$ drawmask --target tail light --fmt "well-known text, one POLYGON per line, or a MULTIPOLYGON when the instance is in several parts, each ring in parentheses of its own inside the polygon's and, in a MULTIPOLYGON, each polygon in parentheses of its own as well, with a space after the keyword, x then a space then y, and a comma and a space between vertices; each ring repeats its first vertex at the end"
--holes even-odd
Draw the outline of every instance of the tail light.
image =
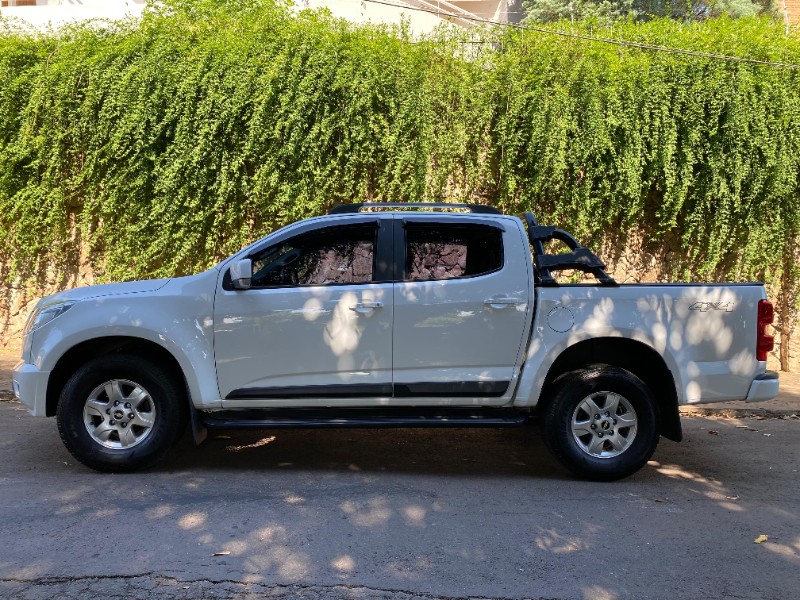
POLYGON ((774 311, 772 303, 767 300, 760 300, 758 304, 758 319, 757 340, 756 355, 758 361, 765 361, 769 352, 774 349, 774 337, 766 333, 767 327, 773 323, 774 319, 774 311))

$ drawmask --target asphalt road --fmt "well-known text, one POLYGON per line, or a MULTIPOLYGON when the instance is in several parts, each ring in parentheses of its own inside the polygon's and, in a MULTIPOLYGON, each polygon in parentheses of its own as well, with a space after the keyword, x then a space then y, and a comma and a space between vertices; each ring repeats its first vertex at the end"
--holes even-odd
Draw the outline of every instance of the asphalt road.
POLYGON ((54 420, 31 418, 17 401, 0 403, 0 598, 118 597, 123 598, 226 598, 233 597, 426 599, 444 597, 588 599, 653 598, 789 598, 800 588, 800 420, 791 417, 762 419, 683 418, 687 438, 681 445, 663 440, 652 462, 638 474, 621 482, 603 484, 574 481, 547 455, 534 427, 505 430, 442 430, 246 432, 214 437, 198 448, 185 438, 170 456, 151 471, 130 475, 99 475, 76 463, 61 445, 54 420), (762 545, 753 542, 761 533, 770 536, 762 545))

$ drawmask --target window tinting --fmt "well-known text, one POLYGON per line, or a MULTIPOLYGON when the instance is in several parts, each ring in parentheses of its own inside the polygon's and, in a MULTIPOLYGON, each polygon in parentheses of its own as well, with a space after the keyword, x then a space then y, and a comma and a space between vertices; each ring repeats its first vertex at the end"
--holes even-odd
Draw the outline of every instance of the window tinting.
POLYGON ((481 275, 501 268, 503 263, 502 240, 502 232, 494 227, 482 225, 451 225, 439 224, 435 225, 408 223, 406 227, 406 280, 414 281, 437 280, 481 275))
POLYGON ((314 232, 302 235, 267 249, 253 258, 253 274, 252 282, 253 286, 343 284, 350 283, 365 283, 373 281, 374 265, 374 249, 376 228, 372 225, 367 226, 345 227, 314 232))

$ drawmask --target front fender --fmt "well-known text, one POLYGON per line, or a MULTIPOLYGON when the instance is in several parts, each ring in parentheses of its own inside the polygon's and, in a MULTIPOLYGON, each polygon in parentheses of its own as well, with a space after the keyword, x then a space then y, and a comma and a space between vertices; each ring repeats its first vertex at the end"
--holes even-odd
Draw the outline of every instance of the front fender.
POLYGON ((215 408, 220 406, 219 390, 217 386, 213 344, 213 292, 214 279, 211 284, 212 293, 203 293, 208 287, 197 281, 175 280, 157 293, 101 297, 80 301, 64 314, 35 332, 32 340, 31 361, 42 371, 52 371, 60 359, 71 349, 84 342, 118 336, 140 339, 155 343, 170 353, 177 361, 184 375, 193 404, 199 408, 215 408))

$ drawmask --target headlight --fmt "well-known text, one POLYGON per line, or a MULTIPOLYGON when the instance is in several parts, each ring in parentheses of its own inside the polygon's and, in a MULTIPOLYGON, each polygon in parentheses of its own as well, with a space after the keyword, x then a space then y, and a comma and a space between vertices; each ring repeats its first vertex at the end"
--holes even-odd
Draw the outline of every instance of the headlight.
POLYGON ((27 321, 25 329, 25 333, 31 332, 48 323, 65 312, 75 304, 75 301, 67 301, 59 303, 47 305, 34 309, 27 321))

